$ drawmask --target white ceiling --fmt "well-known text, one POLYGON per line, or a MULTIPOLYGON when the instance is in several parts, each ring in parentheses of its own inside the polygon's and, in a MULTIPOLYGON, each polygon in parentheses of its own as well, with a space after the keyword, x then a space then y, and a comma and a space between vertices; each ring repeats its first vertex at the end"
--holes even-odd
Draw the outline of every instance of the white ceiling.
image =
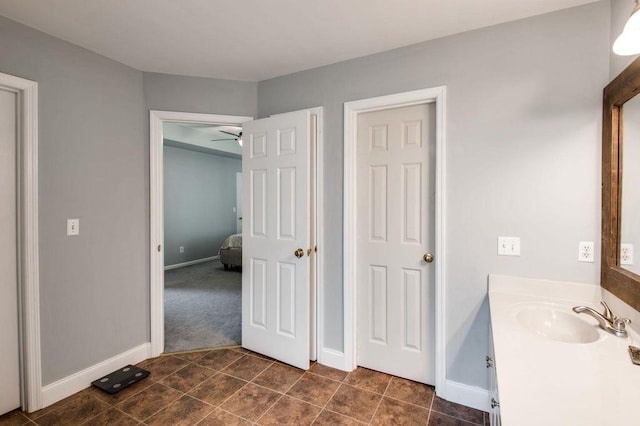
POLYGON ((470 30, 592 2, 593 0, 275 0, 0 0, 0 14, 143 71, 253 81, 258 81, 470 30))

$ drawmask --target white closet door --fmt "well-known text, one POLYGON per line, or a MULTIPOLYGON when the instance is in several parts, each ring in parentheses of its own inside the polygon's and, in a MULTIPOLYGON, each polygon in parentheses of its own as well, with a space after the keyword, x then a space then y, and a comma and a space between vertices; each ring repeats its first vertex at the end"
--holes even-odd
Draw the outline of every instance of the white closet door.
POLYGON ((243 123, 243 177, 244 181, 243 226, 242 343, 243 347, 258 352, 303 369, 309 369, 310 263, 307 250, 310 246, 310 169, 310 111, 299 111, 243 123))
POLYGON ((435 104, 425 104, 360 114, 358 118, 357 137, 357 276, 357 365, 432 385, 435 375, 435 306, 434 267, 422 259, 434 246, 435 104))
POLYGON ((16 184, 17 110, 17 94, 0 88, 0 325, 0 415, 20 406, 19 344, 18 332, 17 233, 16 184))

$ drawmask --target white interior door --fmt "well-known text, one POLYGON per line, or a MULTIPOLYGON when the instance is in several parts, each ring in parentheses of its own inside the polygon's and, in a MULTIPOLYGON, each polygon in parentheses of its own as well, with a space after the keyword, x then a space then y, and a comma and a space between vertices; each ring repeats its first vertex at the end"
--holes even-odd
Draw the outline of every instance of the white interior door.
POLYGON ((243 259, 242 298, 242 343, 245 348, 258 352, 303 369, 309 369, 309 297, 310 264, 307 250, 310 246, 310 171, 310 111, 299 111, 243 123, 244 144, 243 149, 244 208, 247 212, 243 217, 243 259))
POLYGON ((434 247, 435 167, 435 104, 424 104, 359 114, 357 126, 357 192, 358 196, 356 257, 357 297, 357 365, 432 385, 435 377, 435 269, 422 258, 434 247))
POLYGON ((19 407, 20 403, 19 342, 18 333, 17 230, 16 189, 17 105, 17 94, 0 88, 0 325, 0 409, 0 415, 19 407))
POLYGON ((237 228, 236 233, 242 233, 242 223, 243 219, 242 215, 243 181, 242 173, 236 173, 236 223, 237 228))

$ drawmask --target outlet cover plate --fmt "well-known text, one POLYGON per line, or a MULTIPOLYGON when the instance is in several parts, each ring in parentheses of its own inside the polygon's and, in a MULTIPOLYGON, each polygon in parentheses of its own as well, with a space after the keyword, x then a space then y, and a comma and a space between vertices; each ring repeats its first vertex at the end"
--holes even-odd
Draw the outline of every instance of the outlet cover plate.
POLYGON ((595 249, 594 242, 589 242, 581 241, 579 244, 578 262, 586 262, 593 263, 595 257, 594 253, 595 249))
POLYGON ((620 245, 620 265, 633 265, 634 261, 634 249, 633 244, 624 244, 624 243, 620 245))

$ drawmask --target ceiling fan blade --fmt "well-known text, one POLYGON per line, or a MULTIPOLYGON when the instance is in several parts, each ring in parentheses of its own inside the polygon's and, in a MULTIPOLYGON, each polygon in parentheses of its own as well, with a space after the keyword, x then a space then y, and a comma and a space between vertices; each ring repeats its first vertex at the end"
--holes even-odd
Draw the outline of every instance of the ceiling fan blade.
POLYGON ((222 133, 228 134, 233 136, 237 138, 241 136, 242 134, 242 132, 241 132, 238 134, 237 134, 223 130, 218 130, 222 133))
POLYGON ((210 141, 237 141, 237 139, 227 138, 229 139, 216 139, 210 141))

